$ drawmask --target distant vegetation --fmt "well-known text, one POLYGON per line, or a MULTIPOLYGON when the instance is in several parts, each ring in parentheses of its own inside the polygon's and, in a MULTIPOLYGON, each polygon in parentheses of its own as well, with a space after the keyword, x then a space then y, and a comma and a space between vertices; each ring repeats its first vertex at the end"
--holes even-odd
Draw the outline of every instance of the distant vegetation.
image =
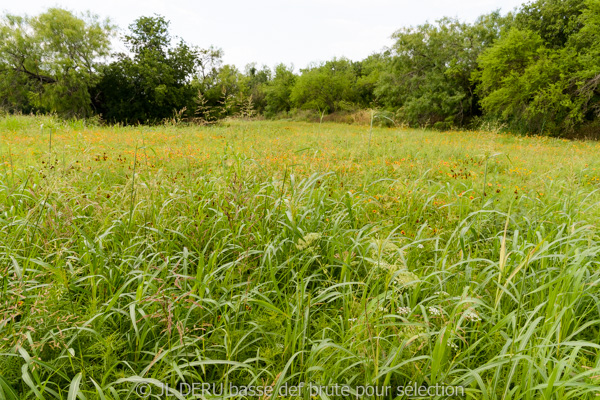
POLYGON ((351 120, 359 110, 378 109, 399 124, 433 127, 439 129, 485 127, 510 131, 558 136, 591 135, 600 128, 600 0, 537 0, 506 15, 495 12, 468 23, 449 18, 396 31, 394 46, 356 62, 341 58, 309 66, 297 72, 292 67, 281 64, 272 69, 250 63, 243 72, 231 65, 223 65, 221 49, 201 49, 169 36, 169 22, 160 16, 142 17, 135 21, 123 37, 128 53, 110 55, 110 37, 116 33, 116 27, 93 16, 77 16, 67 11, 54 8, 36 17, 4 16, 0 25, 0 107, 11 113, 53 113, 70 117, 98 116, 110 123, 134 124, 162 122, 168 120, 210 123, 227 116, 279 118, 295 118, 351 120))

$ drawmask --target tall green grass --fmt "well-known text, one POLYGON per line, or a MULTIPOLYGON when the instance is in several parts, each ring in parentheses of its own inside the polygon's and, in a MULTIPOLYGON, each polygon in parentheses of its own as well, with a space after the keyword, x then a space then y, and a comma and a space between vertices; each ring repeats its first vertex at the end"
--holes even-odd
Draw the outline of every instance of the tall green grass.
POLYGON ((219 382, 240 385, 295 385, 302 382, 324 385, 462 385, 470 399, 595 399, 600 391, 600 335, 598 203, 595 144, 472 133, 442 133, 373 128, 370 145, 368 129, 335 125, 236 122, 217 128, 58 128, 49 154, 47 137, 36 125, 4 132, 0 177, 0 399, 136 399, 135 383, 219 382))

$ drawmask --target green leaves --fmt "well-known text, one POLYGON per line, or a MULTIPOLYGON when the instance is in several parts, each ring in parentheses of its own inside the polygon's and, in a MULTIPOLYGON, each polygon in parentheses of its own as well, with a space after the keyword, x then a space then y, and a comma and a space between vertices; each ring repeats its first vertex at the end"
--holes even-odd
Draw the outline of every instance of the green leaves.
POLYGON ((291 96, 292 90, 296 82, 296 76, 291 68, 286 67, 284 64, 280 64, 275 67, 274 76, 266 88, 266 111, 267 115, 271 116, 290 111, 292 107, 291 96))
POLYGON ((335 59, 326 63, 308 68, 298 77, 290 95, 290 99, 295 106, 299 108, 316 110, 320 113, 328 113, 342 110, 344 102, 350 103, 359 101, 358 95, 355 90, 357 75, 353 68, 353 63, 346 59, 335 59))
POLYGON ((444 18, 433 24, 426 24, 397 31, 392 37, 396 40, 391 55, 393 62, 390 69, 383 73, 375 90, 376 95, 389 107, 395 107, 402 119, 412 125, 432 125, 441 129, 446 129, 452 126, 465 124, 478 113, 474 90, 474 86, 470 78, 477 65, 477 58, 483 49, 495 40, 498 34, 499 14, 495 13, 480 18, 475 24, 466 24, 454 19, 444 18))
POLYGON ((0 374, 0 397, 7 400, 19 400, 19 398, 14 390, 2 376, 0 374))
POLYGON ((0 352, 0 398, 17 399, 127 399, 145 393, 187 396, 181 383, 289 386, 300 383, 366 385, 461 385, 471 398, 513 398, 592 399, 597 388, 600 271, 598 160, 596 143, 513 137, 476 132, 439 132, 374 128, 368 152, 367 129, 331 124, 324 126, 277 121, 232 121, 225 126, 171 128, 117 127, 72 128, 46 117, 17 117, 0 121, 9 149, 4 153, 12 168, 0 168, 0 352), (48 162, 47 141, 40 134, 40 123, 54 128, 52 152, 60 159, 45 179, 38 174, 48 162))
POLYGON ((81 393, 79 389, 82 377, 82 373, 81 372, 77 374, 76 374, 71 383, 69 387, 69 391, 68 393, 67 400, 76 400, 78 397, 83 400, 86 400, 86 397, 81 393))
POLYGON ((76 116, 83 117, 91 115, 91 101, 89 89, 98 80, 97 69, 98 59, 108 54, 113 27, 108 21, 100 22, 93 14, 79 17, 68 11, 51 7, 48 11, 36 17, 21 17, 5 15, 0 25, 0 67, 3 63, 5 68, 0 68, 0 99, 6 99, 4 105, 10 109, 27 110, 35 109, 43 111, 56 112, 64 116, 71 117, 76 116))
POLYGON ((477 92, 481 99, 481 105, 487 116, 509 124, 510 128, 520 131, 554 135, 572 134, 586 124, 590 124, 597 120, 598 115, 596 110, 599 99, 594 93, 600 83, 594 80, 599 72, 598 63, 600 59, 595 49, 597 41, 590 39, 600 34, 593 9, 598 7, 596 1, 571 0, 567 1, 541 0, 522 7, 499 40, 479 57, 479 70, 472 75, 478 84, 477 92))
POLYGON ((96 107, 106 120, 113 122, 128 123, 151 122, 161 122, 183 109, 193 110, 194 99, 197 92, 189 83, 199 67, 201 51, 181 41, 172 47, 168 28, 169 22, 161 16, 142 17, 130 26, 130 33, 125 36, 126 43, 132 53, 131 57, 120 53, 119 59, 104 68, 102 79, 94 88, 96 107))

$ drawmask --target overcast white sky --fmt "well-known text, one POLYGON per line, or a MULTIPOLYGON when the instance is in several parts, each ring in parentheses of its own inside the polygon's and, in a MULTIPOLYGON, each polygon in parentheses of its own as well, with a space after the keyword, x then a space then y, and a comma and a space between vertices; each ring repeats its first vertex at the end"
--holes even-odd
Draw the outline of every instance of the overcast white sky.
POLYGON ((479 15, 498 9, 505 13, 522 4, 525 0, 336 0, 232 0, 228 1, 210 0, 49 0, 0 0, 0 11, 16 14, 35 15, 54 5, 78 12, 90 11, 104 18, 109 16, 115 24, 124 29, 139 16, 161 14, 171 21, 171 33, 182 38, 188 43, 206 47, 213 45, 224 50, 224 63, 236 64, 241 70, 248 62, 255 62, 272 67, 280 62, 294 65, 296 69, 305 67, 311 62, 317 62, 343 56, 357 61, 391 44, 390 35, 399 28, 416 25, 445 16, 457 17, 465 21, 472 21, 479 15))

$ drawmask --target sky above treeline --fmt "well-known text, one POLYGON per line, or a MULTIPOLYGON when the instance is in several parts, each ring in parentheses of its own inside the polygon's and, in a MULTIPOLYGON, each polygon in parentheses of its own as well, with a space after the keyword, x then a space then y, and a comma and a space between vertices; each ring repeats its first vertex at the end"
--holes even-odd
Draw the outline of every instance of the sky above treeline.
MULTIPOLYGON (((213 1, 169 0, 59 0, 55 2, 44 0, 0 0, 0 9, 3 13, 36 15, 51 7, 60 7, 79 13, 89 11, 103 18, 108 18, 124 32, 128 25, 141 16, 160 14, 171 22, 171 34, 182 38, 188 43, 205 48, 212 45, 224 50, 224 63, 233 64, 242 70, 250 62, 272 67, 281 62, 294 66, 296 70, 306 67, 309 63, 329 60, 335 57, 346 57, 352 60, 360 60, 392 44, 391 36, 397 29, 434 21, 444 16, 456 17, 464 21, 472 22, 480 15, 499 9, 505 14, 522 4, 524 0, 372 0, 368 1, 344 0, 244 0, 213 1)), ((116 39, 114 43, 115 50, 124 50, 124 46, 116 39)))

